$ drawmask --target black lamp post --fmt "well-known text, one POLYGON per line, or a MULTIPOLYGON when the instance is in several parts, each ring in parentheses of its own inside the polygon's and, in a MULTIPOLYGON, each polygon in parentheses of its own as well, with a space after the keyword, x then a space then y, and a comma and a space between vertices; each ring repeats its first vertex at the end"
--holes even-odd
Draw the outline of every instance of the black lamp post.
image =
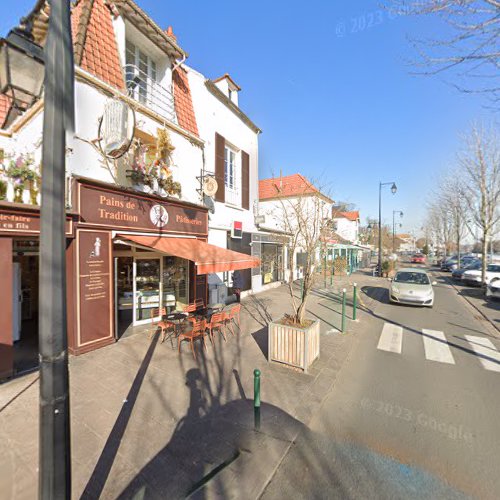
MULTIPOLYGON (((395 214, 399 213, 400 217, 402 218, 404 214, 403 213, 402 211, 398 210, 393 210, 393 228, 392 232, 393 246, 393 253, 395 253, 395 214)), ((400 226, 401 228, 401 223, 400 226)))
POLYGON ((391 185, 391 191, 394 195, 397 191, 397 187, 394 182, 390 182, 384 183, 380 182, 379 185, 379 225, 378 258, 378 276, 381 276, 382 270, 382 228, 381 224, 382 220, 382 210, 381 206, 382 198, 382 187, 385 186, 391 185))
POLYGON ((51 0, 48 33, 44 49, 35 43, 27 27, 44 2, 38 2, 34 12, 22 21, 25 25, 24 29, 13 30, 6 38, 0 41, 0 90, 11 98, 12 108, 20 112, 26 110, 40 95, 44 76, 44 107, 42 161, 43 168, 40 240, 39 332, 40 382, 40 398, 39 495, 41 499, 71 498, 71 484, 69 390, 66 315, 65 216, 65 170, 66 132, 73 130, 74 112, 74 68, 70 21, 70 0, 51 0))

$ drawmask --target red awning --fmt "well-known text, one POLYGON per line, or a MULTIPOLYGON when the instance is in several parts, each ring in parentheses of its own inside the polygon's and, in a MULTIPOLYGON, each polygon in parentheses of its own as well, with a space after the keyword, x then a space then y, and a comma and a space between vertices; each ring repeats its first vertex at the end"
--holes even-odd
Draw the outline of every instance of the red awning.
POLYGON ((215 246, 193 238, 178 238, 151 236, 144 236, 124 234, 119 234, 118 238, 130 241, 144 247, 148 247, 155 251, 187 259, 194 262, 197 267, 197 274, 204 274, 244 269, 253 268, 260 266, 260 259, 256 257, 215 246))

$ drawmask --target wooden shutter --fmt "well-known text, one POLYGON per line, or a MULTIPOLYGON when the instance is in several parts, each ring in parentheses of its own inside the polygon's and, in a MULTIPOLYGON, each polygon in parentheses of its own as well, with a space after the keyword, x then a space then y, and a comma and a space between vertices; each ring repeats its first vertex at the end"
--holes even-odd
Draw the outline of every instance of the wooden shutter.
POLYGON ((225 202, 225 138, 217 133, 215 135, 215 177, 218 184, 218 189, 215 195, 215 200, 219 202, 225 202))
POLYGON ((249 192, 249 156, 246 152, 242 151, 241 154, 242 176, 242 208, 249 210, 249 203, 250 199, 249 192))

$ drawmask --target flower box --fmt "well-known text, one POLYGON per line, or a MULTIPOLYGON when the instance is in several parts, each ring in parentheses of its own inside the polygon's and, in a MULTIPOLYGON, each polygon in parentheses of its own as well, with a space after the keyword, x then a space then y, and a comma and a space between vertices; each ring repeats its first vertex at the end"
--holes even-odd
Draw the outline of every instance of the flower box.
POLYGON ((319 358, 320 350, 320 320, 315 320, 308 327, 303 327, 287 324, 281 321, 268 323, 268 360, 281 363, 293 367, 301 369, 306 374, 309 368, 316 359, 319 358))

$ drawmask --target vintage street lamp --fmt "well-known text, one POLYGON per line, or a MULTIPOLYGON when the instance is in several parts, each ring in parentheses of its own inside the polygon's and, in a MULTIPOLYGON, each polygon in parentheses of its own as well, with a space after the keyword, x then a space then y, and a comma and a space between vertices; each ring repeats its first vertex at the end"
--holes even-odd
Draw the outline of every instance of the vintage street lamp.
POLYGON ((19 28, 10 31, 6 39, 0 39, 0 93, 9 97, 11 101, 11 109, 5 123, 10 123, 19 113, 25 111, 40 97, 44 76, 44 63, 42 47, 35 43, 30 33, 19 28))
MULTIPOLYGON (((403 213, 402 211, 398 210, 393 210, 393 228, 392 232, 393 248, 393 253, 395 253, 395 214, 399 213, 400 217, 402 218, 404 214, 403 213)), ((401 227, 401 224, 398 226, 401 227)))
POLYGON ((46 42, 43 50, 34 42, 29 30, 29 24, 45 3, 39 1, 31 14, 21 21, 24 26, 10 32, 7 38, 0 41, 0 90, 10 97, 12 109, 22 113, 41 95, 42 80, 44 84, 44 105, 42 159, 43 166, 41 215, 40 220, 39 349, 40 366, 39 495, 40 499, 71 498, 70 416, 66 312, 66 277, 65 254, 66 245, 65 222, 65 177, 66 133, 74 129, 74 69, 69 0, 51 0, 49 22, 46 42))
POLYGON ((384 183, 380 182, 379 185, 379 225, 378 258, 378 276, 381 276, 382 270, 382 225, 381 227, 382 219, 382 187, 385 186, 391 185, 391 191, 394 195, 397 191, 397 187, 394 182, 390 182, 384 183))

